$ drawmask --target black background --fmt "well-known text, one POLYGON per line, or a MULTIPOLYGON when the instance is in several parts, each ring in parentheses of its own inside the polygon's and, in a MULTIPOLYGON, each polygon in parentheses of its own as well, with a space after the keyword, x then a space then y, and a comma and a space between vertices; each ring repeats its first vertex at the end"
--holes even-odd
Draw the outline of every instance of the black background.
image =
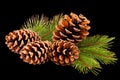
POLYGON ((118 58, 119 58, 120 54, 119 47, 120 47, 119 38, 119 23, 117 19, 119 19, 118 12, 118 6, 116 3, 118 2, 105 2, 100 0, 100 2, 97 2, 97 0, 72 0, 74 1, 66 0, 52 0, 46 1, 48 0, 44 0, 42 1, 38 1, 18 2, 20 1, 12 2, 4 2, 0 3, 0 51, 0 77, 6 79, 6 78, 13 79, 31 79, 33 78, 35 80, 39 79, 40 80, 60 80, 58 79, 65 80, 113 80, 119 80, 120 68, 120 63, 119 59, 115 65, 106 65, 108 66, 102 65, 103 68, 101 73, 97 76, 93 75, 92 73, 84 74, 78 72, 78 71, 71 67, 67 67, 57 66, 54 64, 50 62, 43 65, 37 65, 35 66, 24 63, 20 58, 19 60, 19 55, 17 55, 13 53, 10 51, 9 50, 4 43, 5 43, 5 35, 6 35, 10 32, 16 29, 19 29, 24 22, 30 17, 35 14, 39 14, 39 15, 43 14, 49 17, 50 18, 52 18, 54 15, 62 13, 64 14, 68 14, 71 12, 78 14, 82 13, 84 15, 91 21, 90 26, 91 26, 90 35, 101 34, 108 35, 111 37, 116 37, 116 38, 112 47, 111 50, 115 52, 118 58))

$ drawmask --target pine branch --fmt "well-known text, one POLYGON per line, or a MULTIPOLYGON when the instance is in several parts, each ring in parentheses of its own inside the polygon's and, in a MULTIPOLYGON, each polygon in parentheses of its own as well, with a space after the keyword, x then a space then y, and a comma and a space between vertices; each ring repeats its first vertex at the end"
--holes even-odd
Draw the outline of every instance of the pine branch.
POLYGON ((51 41, 52 32, 57 24, 59 20, 62 16, 62 14, 57 14, 59 15, 56 15, 49 21, 47 17, 43 15, 42 14, 40 18, 39 15, 34 15, 27 20, 25 24, 24 24, 22 28, 29 29, 35 31, 42 39, 43 40, 50 40, 51 41))
POLYGON ((95 60, 97 64, 98 66, 98 62, 102 63, 103 64, 107 64, 105 65, 109 64, 113 64, 115 63, 117 59, 114 52, 113 52, 109 50, 112 45, 113 41, 111 41, 115 39, 115 37, 110 37, 109 39, 109 36, 105 35, 96 35, 94 36, 88 37, 82 41, 83 42, 77 44, 80 50, 80 56, 78 60, 76 60, 72 66, 76 68, 77 70, 81 72, 86 73, 89 71, 93 72, 95 74, 97 73, 96 69, 99 68, 101 68, 99 64, 99 67, 96 67, 95 65, 91 65, 93 66, 90 65, 88 66, 84 65, 87 64, 89 63, 93 64, 96 64, 94 63, 95 60), (82 63, 84 62, 82 61, 84 61, 85 64, 82 63), (94 60, 94 61, 92 61, 90 60, 94 60), (88 67, 90 66, 91 68, 88 67), (86 57, 83 57, 84 56, 86 57))

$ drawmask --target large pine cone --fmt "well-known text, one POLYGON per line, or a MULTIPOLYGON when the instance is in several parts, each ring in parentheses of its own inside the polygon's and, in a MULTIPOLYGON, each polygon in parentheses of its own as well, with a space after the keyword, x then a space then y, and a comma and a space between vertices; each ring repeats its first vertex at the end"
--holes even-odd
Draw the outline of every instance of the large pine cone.
POLYGON ((91 27, 87 25, 91 22, 89 20, 81 14, 79 16, 71 12, 70 15, 71 16, 65 15, 64 18, 61 19, 56 27, 56 31, 53 32, 53 38, 52 36, 53 41, 60 40, 60 39, 69 41, 75 43, 82 41, 82 39, 86 38, 89 33, 88 31, 90 28, 91 27))
POLYGON ((72 64, 74 61, 75 60, 79 58, 79 54, 80 52, 77 46, 73 43, 67 41, 61 40, 57 40, 59 41, 54 42, 52 46, 52 51, 49 55, 49 57, 51 60, 53 62, 58 65, 60 65, 64 66, 72 64))
POLYGON ((37 35, 38 34, 30 30, 26 29, 21 29, 19 30, 15 30, 12 32, 11 32, 7 35, 5 37, 6 42, 5 43, 10 50, 15 53, 19 53, 19 52, 22 48, 22 47, 28 43, 29 42, 37 41, 41 40, 39 36, 37 35))
POLYGON ((20 58, 23 59, 24 62, 35 65, 38 64, 43 64, 48 61, 48 53, 52 52, 51 51, 50 47, 51 49, 51 43, 47 41, 37 41, 35 42, 31 42, 25 45, 20 52, 20 58))

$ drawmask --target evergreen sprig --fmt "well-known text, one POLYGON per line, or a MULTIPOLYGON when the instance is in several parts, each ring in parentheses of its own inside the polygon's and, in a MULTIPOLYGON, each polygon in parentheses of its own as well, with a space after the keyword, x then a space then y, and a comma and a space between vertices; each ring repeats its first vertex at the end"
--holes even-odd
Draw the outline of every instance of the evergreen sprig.
MULTIPOLYGON (((96 35, 92 36, 89 36, 81 42, 80 41, 77 45, 80 51, 80 54, 78 59, 74 61, 74 62, 71 66, 78 70, 78 71, 83 73, 85 74, 89 72, 91 72, 95 74, 96 75, 97 75, 99 71, 100 72, 102 68, 100 64, 105 64, 105 65, 109 64, 113 64, 115 63, 117 59, 115 53, 110 50, 111 45, 112 47, 113 39, 114 41, 115 37, 110 37, 107 35, 96 35)), ((23 26, 22 28, 24 28, 29 29, 34 31, 40 36, 42 40, 47 40, 52 41, 52 39, 51 39, 53 34, 51 33, 55 30, 55 26, 58 24, 59 20, 63 17, 63 14, 60 14, 53 16, 53 18, 49 19, 45 16, 43 14, 40 18, 39 15, 35 15, 29 18, 23 26)))
POLYGON ((78 59, 74 62, 72 66, 78 70, 79 71, 83 73, 88 73, 90 71, 94 73, 96 75, 97 75, 101 68, 102 68, 99 63, 104 64, 113 64, 115 63, 117 59, 114 52, 113 52, 109 50, 112 45, 113 41, 116 38, 114 37, 110 37, 106 35, 96 35, 94 36, 88 37, 82 41, 83 42, 77 44, 80 50, 80 52, 79 59, 78 59))
POLYGON ((53 18, 49 20, 48 17, 47 17, 43 15, 41 15, 41 17, 38 15, 34 15, 28 19, 25 23, 22 28, 29 29, 36 32, 42 39, 43 40, 48 40, 53 41, 51 39, 52 35, 52 31, 56 30, 55 29, 55 27, 58 23, 58 22, 62 16, 62 14, 58 14, 58 15, 53 16, 53 18))

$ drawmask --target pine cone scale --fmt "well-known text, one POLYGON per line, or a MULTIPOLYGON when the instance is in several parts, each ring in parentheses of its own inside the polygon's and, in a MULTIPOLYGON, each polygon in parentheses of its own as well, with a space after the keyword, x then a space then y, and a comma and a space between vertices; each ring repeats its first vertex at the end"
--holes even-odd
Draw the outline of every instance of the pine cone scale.
POLYGON ((69 30, 65 28, 65 32, 68 34, 72 34, 72 31, 69 30))
MULTIPOLYGON (((65 66, 64 63, 65 65, 64 61, 59 61, 59 63, 63 65, 64 66, 65 66)), ((55 64, 60 65, 58 63, 55 64)))
POLYGON ((76 32, 80 32, 81 30, 75 27, 73 27, 73 30, 76 32))
POLYGON ((71 36, 75 39, 76 38, 77 39, 81 37, 78 35, 73 35, 71 36))
POLYGON ((64 59, 65 58, 61 55, 59 55, 59 57, 60 61, 64 59))
POLYGON ((64 31, 64 27, 63 27, 59 25, 58 25, 54 28, 56 28, 56 30, 60 31, 64 31))
POLYGON ((60 20, 60 22, 59 22, 62 27, 66 27, 67 29, 68 25, 68 21, 64 19, 65 20, 60 20))
POLYGON ((39 59, 41 57, 42 53, 39 51, 37 51, 39 59))
POLYGON ((20 47, 24 46, 24 41, 22 40, 20 44, 20 47))
POLYGON ((65 63, 68 64, 69 64, 69 58, 65 58, 65 63))
POLYGON ((60 38, 60 36, 59 32, 53 32, 53 37, 58 38, 60 38))
POLYGON ((67 37, 67 35, 63 34, 65 33, 59 32, 60 36, 64 38, 65 37, 67 37))
POLYGON ((75 40, 68 38, 66 40, 71 42, 75 42, 73 41, 75 40))
POLYGON ((75 60, 74 57, 70 57, 70 61, 73 62, 75 60))

